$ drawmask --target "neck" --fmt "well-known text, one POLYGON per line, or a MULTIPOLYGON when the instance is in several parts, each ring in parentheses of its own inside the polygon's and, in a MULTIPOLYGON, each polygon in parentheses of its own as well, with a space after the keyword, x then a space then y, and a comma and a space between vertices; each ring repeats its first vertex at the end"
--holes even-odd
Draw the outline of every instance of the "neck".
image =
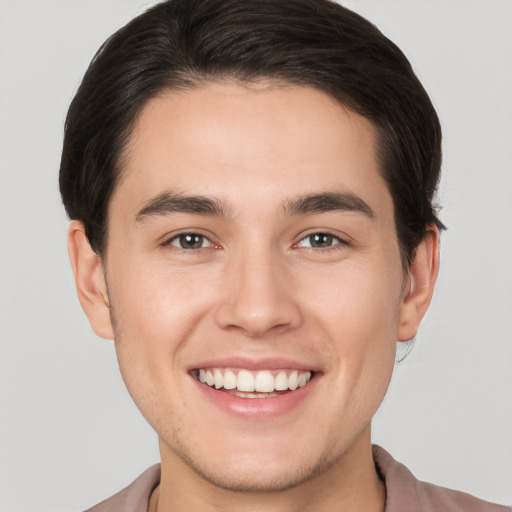
POLYGON ((307 512, 311 511, 320 512, 384 512, 386 495, 385 487, 377 475, 371 452, 370 431, 369 427, 332 466, 298 485, 285 490, 269 492, 238 492, 219 488, 202 478, 172 452, 167 445, 161 442, 162 474, 160 485, 153 494, 150 503, 149 512, 166 512, 186 510, 200 510, 207 512, 221 510, 225 512, 251 512, 256 510, 260 512, 307 512))

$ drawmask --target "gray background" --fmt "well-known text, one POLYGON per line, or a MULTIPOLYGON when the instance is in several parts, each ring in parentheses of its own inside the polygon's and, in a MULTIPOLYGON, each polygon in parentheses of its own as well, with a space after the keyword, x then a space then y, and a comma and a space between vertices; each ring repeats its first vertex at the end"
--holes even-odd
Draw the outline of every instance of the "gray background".
MULTIPOLYGON (((95 338, 76 298, 66 251, 66 221, 56 186, 65 111, 92 55, 107 36, 151 3, 134 0, 0 0, 0 510, 7 512, 81 510, 115 492, 158 459, 156 437, 129 399, 120 377, 112 343, 95 338)), ((512 2, 508 0, 468 1, 354 0, 343 3, 371 19, 407 53, 437 107, 444 127, 444 173, 440 194, 443 221, 451 228, 442 239, 442 269, 434 301, 411 356, 397 367, 392 386, 374 422, 374 439, 407 464, 419 478, 466 491, 496 502, 512 503, 512 79, 512 2)))

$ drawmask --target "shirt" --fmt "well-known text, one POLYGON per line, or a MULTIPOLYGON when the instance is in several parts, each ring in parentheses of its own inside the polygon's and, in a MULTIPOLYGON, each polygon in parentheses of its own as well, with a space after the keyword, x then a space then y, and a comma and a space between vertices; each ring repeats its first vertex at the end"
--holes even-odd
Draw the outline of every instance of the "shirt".
MULTIPOLYGON (((391 455, 379 446, 373 446, 373 455, 377 471, 385 484, 387 494, 385 512, 512 512, 512 508, 489 503, 476 498, 465 493, 444 488, 417 480, 409 470, 402 464, 394 460, 391 455)), ((160 465, 156 464, 145 471, 130 485, 110 498, 93 507, 85 512, 147 512, 150 498, 153 491, 160 482, 160 465)))

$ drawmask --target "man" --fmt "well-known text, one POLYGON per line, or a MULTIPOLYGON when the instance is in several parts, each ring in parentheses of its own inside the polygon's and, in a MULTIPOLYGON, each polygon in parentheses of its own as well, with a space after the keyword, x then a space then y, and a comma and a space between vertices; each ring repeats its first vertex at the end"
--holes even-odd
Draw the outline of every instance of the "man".
POLYGON ((420 483, 384 451, 371 445, 370 424, 391 379, 396 343, 413 339, 431 300, 439 265, 439 230, 443 227, 432 206, 439 176, 441 132, 432 104, 401 51, 368 22, 338 5, 325 0, 171 0, 155 6, 110 37, 94 59, 68 112, 60 178, 62 197, 70 218, 69 250, 80 301, 97 335, 114 340, 122 374, 133 400, 160 437, 161 467, 151 468, 130 487, 91 510, 355 510, 396 512, 402 510, 506 510, 455 492, 420 483))

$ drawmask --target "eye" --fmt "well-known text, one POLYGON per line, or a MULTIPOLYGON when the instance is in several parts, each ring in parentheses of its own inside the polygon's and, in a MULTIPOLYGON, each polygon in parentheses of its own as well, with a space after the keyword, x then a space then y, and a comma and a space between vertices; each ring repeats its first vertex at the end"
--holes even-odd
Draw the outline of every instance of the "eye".
POLYGON ((297 245, 297 247, 304 247, 318 249, 327 249, 339 245, 346 245, 345 241, 329 233, 313 233, 301 239, 297 245))
POLYGON ((206 237, 200 234, 194 233, 182 233, 173 237, 164 244, 165 245, 171 246, 186 250, 194 250, 201 249, 213 246, 213 243, 206 237))

